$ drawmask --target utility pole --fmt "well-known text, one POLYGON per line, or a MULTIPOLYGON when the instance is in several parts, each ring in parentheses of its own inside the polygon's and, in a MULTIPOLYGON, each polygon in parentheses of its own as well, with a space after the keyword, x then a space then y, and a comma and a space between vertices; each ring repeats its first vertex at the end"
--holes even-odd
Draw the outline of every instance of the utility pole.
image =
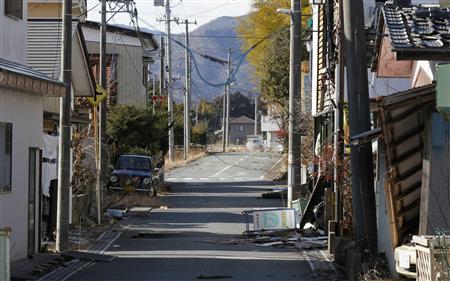
MULTIPOLYGON (((344 26, 346 57, 347 75, 350 133, 350 137, 370 130, 370 115, 366 55, 366 43, 363 0, 343 0, 344 26)), ((373 165, 371 142, 351 146, 351 176, 354 231, 354 238, 357 247, 363 254, 366 249, 372 253, 376 253, 377 247, 377 233, 376 210, 374 188, 373 165)))
POLYGON ((156 104, 154 100, 153 99, 156 98, 157 94, 156 96, 156 75, 152 75, 152 98, 153 96, 152 100, 153 100, 152 107, 152 114, 155 115, 156 111, 156 104))
POLYGON ((289 111, 288 156, 288 200, 287 204, 290 208, 293 197, 293 189, 299 190, 301 183, 301 137, 299 125, 300 114, 299 110, 301 107, 301 60, 302 56, 301 49, 302 45, 301 32, 301 8, 302 10, 301 0, 291 0, 291 9, 290 14, 291 18, 290 37, 290 66, 289 99, 289 111))
POLYGON ((226 123, 225 130, 225 149, 227 149, 228 148, 230 139, 229 140, 229 135, 230 123, 229 125, 230 119, 230 100, 231 76, 232 72, 231 65, 231 48, 228 48, 228 58, 227 63, 228 61, 227 77, 227 81, 225 86, 226 104, 226 114, 225 125, 226 123))
MULTIPOLYGON (((99 114, 99 150, 98 168, 98 172, 96 186, 96 194, 97 216, 97 223, 101 224, 102 207, 101 207, 103 184, 104 175, 106 170, 106 152, 104 148, 105 141, 106 125, 106 98, 100 103, 99 114)), ((100 37, 99 67, 100 71, 100 84, 103 89, 107 89, 106 74, 106 13, 107 15, 106 6, 106 0, 101 0, 101 14, 100 37)))
POLYGON ((169 134, 169 158, 172 162, 174 159, 174 128, 173 105, 173 87, 172 82, 173 84, 172 77, 172 53, 170 36, 171 32, 171 21, 172 21, 171 17, 170 0, 166 0, 165 10, 166 12, 166 19, 165 17, 166 29, 167 50, 166 55, 167 55, 168 77, 167 86, 168 98, 167 97, 168 102, 169 128, 168 136, 169 134))
POLYGON ((336 102, 337 107, 335 110, 335 116, 334 155, 334 182, 335 204, 335 215, 336 227, 335 231, 339 237, 343 235, 341 223, 342 219, 342 182, 342 167, 344 160, 344 127, 343 129, 344 121, 343 111, 344 103, 344 81, 345 77, 344 48, 344 39, 343 4, 343 0, 339 0, 339 10, 338 33, 338 64, 336 72, 336 102))
POLYGON ((72 0, 64 0, 63 7, 63 36, 62 63, 62 79, 65 84, 65 94, 60 101, 60 129, 59 148, 58 171, 58 184, 57 207, 56 249, 60 253, 69 250, 69 226, 70 204, 71 183, 70 174, 71 162, 70 158, 71 138, 71 108, 72 92, 71 94, 72 84, 71 76, 72 62, 72 0))
POLYGON ((191 98, 191 66, 189 50, 189 24, 197 24, 197 21, 190 22, 186 18, 184 22, 185 26, 185 46, 186 44, 185 53, 185 88, 184 111, 184 160, 187 160, 189 152, 190 146, 190 136, 191 122, 190 118, 191 98))
POLYGON ((226 120, 227 102, 227 93, 226 95, 227 89, 226 91, 227 86, 225 85, 224 89, 223 100, 223 107, 222 125, 222 152, 225 152, 226 150, 226 120))
POLYGON ((256 97, 254 101, 255 101, 255 111, 254 116, 255 114, 254 127, 254 134, 255 136, 258 135, 258 98, 256 97))
POLYGON ((161 37, 160 40, 160 82, 159 86, 160 90, 159 96, 163 96, 165 92, 165 48, 164 37, 161 37))
POLYGON ((195 124, 198 124, 198 117, 200 102, 201 102, 200 100, 196 103, 195 116, 195 124))

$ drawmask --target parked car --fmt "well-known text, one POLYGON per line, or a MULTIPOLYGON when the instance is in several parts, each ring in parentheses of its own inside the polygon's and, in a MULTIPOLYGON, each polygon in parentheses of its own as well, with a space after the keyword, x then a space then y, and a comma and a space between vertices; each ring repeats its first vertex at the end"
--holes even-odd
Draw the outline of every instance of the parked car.
POLYGON ((153 197, 157 195, 157 190, 162 182, 164 181, 164 162, 162 161, 156 162, 154 158, 150 156, 138 155, 121 155, 116 162, 115 166, 113 168, 109 182, 107 186, 108 190, 113 191, 122 191, 130 193, 133 192, 143 192, 153 197))

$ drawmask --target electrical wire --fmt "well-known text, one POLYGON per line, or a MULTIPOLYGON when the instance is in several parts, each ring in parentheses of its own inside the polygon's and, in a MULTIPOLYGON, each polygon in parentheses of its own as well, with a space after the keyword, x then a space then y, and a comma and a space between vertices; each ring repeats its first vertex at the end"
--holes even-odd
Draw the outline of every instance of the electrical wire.
MULTIPOLYGON (((222 87, 231 83, 235 78, 237 73, 247 57, 249 53, 266 40, 270 39, 275 35, 281 32, 290 27, 291 26, 287 26, 279 29, 264 37, 253 45, 242 54, 238 58, 238 62, 235 69, 231 75, 231 77, 226 79, 225 83, 213 83, 207 80, 202 74, 198 66, 196 58, 193 55, 193 50, 174 38, 170 37, 170 41, 171 40, 185 49, 187 49, 191 56, 194 63, 194 67, 200 79, 206 84, 213 87, 222 87)), ((143 19, 139 17, 140 21, 141 21, 150 26, 152 25, 143 19)))

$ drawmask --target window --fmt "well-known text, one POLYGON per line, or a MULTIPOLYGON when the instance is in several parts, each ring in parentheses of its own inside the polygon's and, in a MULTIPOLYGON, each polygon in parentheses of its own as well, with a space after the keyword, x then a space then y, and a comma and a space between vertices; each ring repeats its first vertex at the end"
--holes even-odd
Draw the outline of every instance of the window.
POLYGON ((5 14, 20 19, 24 18, 23 17, 23 0, 5 0, 5 14))
POLYGON ((6 192, 11 191, 12 162, 12 123, 4 123, 0 122, 0 192, 6 192))
POLYGON ((242 125, 240 125, 240 130, 241 132, 244 131, 244 126, 242 125))

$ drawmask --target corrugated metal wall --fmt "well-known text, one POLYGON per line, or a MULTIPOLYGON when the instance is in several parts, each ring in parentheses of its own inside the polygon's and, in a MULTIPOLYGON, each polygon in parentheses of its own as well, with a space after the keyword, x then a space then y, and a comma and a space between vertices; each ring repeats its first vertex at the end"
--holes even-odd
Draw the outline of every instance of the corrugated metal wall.
MULTIPOLYGON (((27 34, 27 64, 31 67, 55 79, 59 79, 61 68, 61 56, 62 26, 62 22, 52 21, 33 21, 28 21, 27 34)), ((74 20, 72 30, 74 35, 76 33, 78 22, 74 20)))
MULTIPOLYGON (((141 47, 123 45, 123 41, 120 35, 118 35, 115 40, 116 44, 107 44, 107 54, 115 54, 117 69, 115 70, 117 77, 117 104, 141 104, 145 102, 146 94, 146 89, 143 84, 143 51, 141 47)), ((99 54, 99 44, 96 42, 86 42, 89 54, 99 54)))

